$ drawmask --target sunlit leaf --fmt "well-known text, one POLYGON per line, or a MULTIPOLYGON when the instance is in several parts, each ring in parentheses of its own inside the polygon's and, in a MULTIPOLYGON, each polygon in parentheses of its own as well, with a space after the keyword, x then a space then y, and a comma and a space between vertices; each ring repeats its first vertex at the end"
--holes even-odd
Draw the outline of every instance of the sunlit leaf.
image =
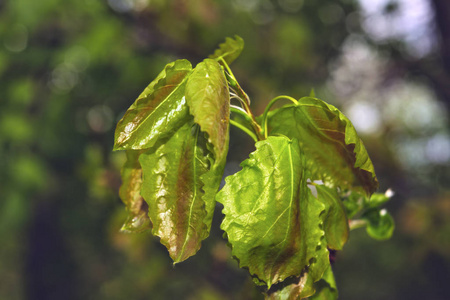
POLYGON ((282 134, 299 140, 302 150, 305 154, 307 167, 311 180, 322 180, 326 185, 343 189, 352 189, 370 195, 379 187, 372 163, 363 144, 350 121, 335 107, 315 98, 306 97, 299 100, 299 104, 285 106, 270 113, 268 121, 269 134, 282 134))
POLYGON ((244 47, 244 42, 242 38, 236 35, 235 34, 235 38, 233 39, 229 37, 226 38, 225 42, 220 44, 218 49, 215 50, 214 54, 210 55, 209 58, 215 59, 222 58, 225 60, 228 65, 229 65, 239 56, 242 51, 244 47))
POLYGON ((138 160, 141 151, 129 150, 126 150, 127 160, 121 171, 122 183, 119 191, 119 195, 121 199, 126 206, 128 214, 128 217, 121 230, 128 232, 142 232, 151 229, 151 223, 148 214, 148 207, 141 195, 140 192, 142 185, 142 170, 138 160))
POLYGON ((197 65, 187 81, 186 92, 186 101, 189 107, 190 112, 194 117, 194 121, 199 124, 202 131, 208 134, 209 141, 214 147, 215 158, 217 162, 222 162, 226 157, 228 148, 229 130, 230 106, 230 101, 227 83, 222 70, 218 62, 212 59, 206 59, 197 65))
POLYGON ((257 149, 249 158, 241 164, 242 170, 234 175, 227 177, 225 186, 218 194, 216 199, 224 205, 223 212, 225 216, 221 227, 226 233, 232 248, 232 255, 237 258, 241 267, 248 268, 250 273, 266 283, 268 287, 291 276, 299 276, 304 268, 308 266, 315 260, 320 261, 314 273, 315 277, 322 275, 327 266, 322 266, 323 257, 328 258, 328 251, 324 242, 323 220, 321 214, 325 208, 323 204, 313 197, 306 184, 306 178, 304 172, 304 160, 297 141, 292 141, 285 137, 276 137, 272 136, 255 144, 257 149))
POLYGON ((169 139, 158 147, 142 154, 139 159, 143 170, 143 184, 141 192, 149 207, 149 215, 153 225, 153 234, 161 238, 161 243, 165 245, 175 263, 180 262, 195 254, 200 247, 201 241, 209 235, 214 205, 214 198, 209 194, 206 198, 203 188, 204 184, 200 178, 208 173, 210 162, 207 151, 206 142, 197 124, 196 126, 192 120, 184 125, 169 139))
POLYGON ((367 225, 366 230, 369 235, 373 238, 379 240, 384 240, 389 239, 392 235, 395 228, 395 224, 393 219, 391 215, 384 209, 379 210, 377 209, 372 209, 364 214, 362 218, 368 221, 367 225))
POLYGON ((167 65, 165 68, 130 107, 118 124, 116 128, 114 150, 135 149, 146 149, 152 147, 158 139, 169 136, 181 126, 184 124, 189 113, 184 96, 185 88, 187 79, 192 70, 190 62, 186 60, 178 60, 167 65))
POLYGON ((325 234, 328 248, 336 250, 341 250, 348 239, 349 233, 349 227, 343 204, 336 190, 327 187, 323 185, 317 185, 316 187, 319 200, 323 202, 326 207, 324 226, 325 234))

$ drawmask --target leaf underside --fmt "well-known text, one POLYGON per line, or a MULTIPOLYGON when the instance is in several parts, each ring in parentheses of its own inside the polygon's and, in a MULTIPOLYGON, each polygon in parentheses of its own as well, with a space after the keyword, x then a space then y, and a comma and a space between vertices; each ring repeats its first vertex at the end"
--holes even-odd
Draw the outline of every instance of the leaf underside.
POLYGON ((240 267, 248 268, 249 272, 265 283, 269 288, 274 284, 282 281, 291 276, 299 276, 304 268, 311 265, 313 261, 319 261, 313 274, 314 280, 318 280, 325 270, 327 265, 321 265, 328 260, 328 251, 324 240, 323 221, 321 214, 325 208, 323 204, 313 197, 306 184, 306 179, 303 165, 304 163, 297 140, 292 141, 285 137, 276 137, 270 136, 266 140, 256 143, 257 150, 251 154, 249 158, 241 164, 243 170, 226 178, 226 183, 215 199, 224 205, 223 213, 226 215, 220 227, 225 231, 232 248, 232 255, 239 260, 240 267))
POLYGON ((315 98, 306 97, 299 100, 299 105, 288 105, 273 111, 269 113, 268 126, 270 135, 279 134, 298 139, 306 159, 306 167, 312 180, 322 180, 326 185, 343 189, 352 189, 370 196, 378 187, 378 183, 372 163, 363 144, 350 121, 335 107, 315 98))
POLYGON ((121 171, 122 184, 119 190, 119 195, 126 207, 128 213, 128 217, 121 230, 127 232, 142 232, 151 229, 151 223, 148 214, 148 207, 141 195, 140 190, 142 186, 142 170, 138 160, 141 151, 126 150, 127 160, 121 171))

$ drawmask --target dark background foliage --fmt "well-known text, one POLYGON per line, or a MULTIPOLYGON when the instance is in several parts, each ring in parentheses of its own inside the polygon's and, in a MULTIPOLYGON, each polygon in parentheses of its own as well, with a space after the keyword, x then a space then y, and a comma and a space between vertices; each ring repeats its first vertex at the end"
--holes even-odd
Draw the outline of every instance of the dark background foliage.
MULTIPOLYGON (((450 280, 450 205, 449 182, 450 142, 448 113, 450 106, 450 3, 446 0, 319 0, 64 0, 13 0, 0 2, 0 161, 0 299, 262 299, 245 270, 237 268, 219 228, 221 213, 216 214, 212 234, 195 257, 173 267, 165 248, 148 234, 127 235, 118 232, 125 213, 118 196, 120 166, 124 161, 124 153, 112 153, 114 126, 134 99, 168 62, 184 57, 197 64, 228 36, 239 35, 246 41, 245 51, 231 67, 251 98, 254 111, 259 114, 270 99, 279 94, 287 94, 299 98, 314 88, 317 96, 337 106, 353 121, 373 160, 381 185, 380 192, 392 187, 396 194, 387 208, 392 211, 398 227, 391 240, 380 242, 369 239, 362 228, 352 233, 349 242, 337 256, 334 268, 341 299, 448 299, 447 285, 450 280)), ((234 173, 253 147, 250 139, 233 129, 227 174, 234 173)))

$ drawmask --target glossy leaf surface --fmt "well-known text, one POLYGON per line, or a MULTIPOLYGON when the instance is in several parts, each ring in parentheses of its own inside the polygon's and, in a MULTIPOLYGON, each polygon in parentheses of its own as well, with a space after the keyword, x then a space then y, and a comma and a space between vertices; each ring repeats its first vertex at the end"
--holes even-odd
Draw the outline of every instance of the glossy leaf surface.
POLYGON ((202 131, 208 134, 209 141, 214 147, 215 160, 221 163, 226 158, 228 147, 229 133, 230 101, 227 82, 223 74, 221 67, 218 62, 212 59, 206 59, 197 65, 188 80, 186 88, 186 101, 189 107, 189 111, 194 117, 194 121, 199 124, 202 131))
POLYGON ((328 248, 336 250, 342 250, 343 246, 347 242, 349 234, 349 229, 348 220, 346 216, 344 207, 342 202, 336 190, 327 187, 323 185, 317 185, 316 187, 319 200, 323 202, 326 207, 325 217, 324 222, 324 227, 327 244, 328 248))
POLYGON ((149 207, 149 215, 153 225, 153 234, 161 237, 161 243, 165 245, 175 263, 180 262, 195 254, 200 247, 200 242, 208 236, 211 223, 214 204, 214 199, 212 195, 205 196, 204 187, 201 177, 208 173, 209 162, 206 146, 206 142, 198 126, 191 121, 186 123, 168 140, 157 148, 149 151, 141 155, 139 160, 142 166, 144 182, 141 192, 149 207))
MULTIPOLYGON (((227 177, 225 186, 215 198, 224 205, 223 212, 225 216, 221 228, 225 231, 232 246, 232 253, 239 261, 241 267, 248 268, 250 273, 266 283, 268 287, 291 276, 298 276, 305 267, 310 265, 312 259, 322 261, 319 256, 329 257, 326 246, 321 244, 324 239, 324 233, 321 228, 323 221, 320 216, 324 209, 324 205, 312 196, 306 184, 306 179, 304 175, 304 161, 297 141, 292 141, 285 137, 271 137, 256 144, 257 150, 251 154, 249 158, 241 164, 242 170, 234 175, 227 177)), ((326 266, 320 271, 320 265, 316 270, 316 276, 325 270, 326 266)))
POLYGON ((170 135, 186 122, 189 112, 184 98, 186 82, 192 70, 190 62, 186 60, 178 60, 167 65, 165 68, 130 107, 118 124, 116 128, 114 150, 135 149, 147 149, 153 146, 159 138, 170 135))
POLYGON ((129 215, 121 230, 131 232, 142 232, 151 229, 151 223, 148 214, 148 207, 140 193, 142 185, 142 170, 138 160, 141 151, 126 150, 127 160, 121 171, 122 184, 119 191, 119 195, 121 199, 126 206, 128 214, 129 215))
POLYGON ((229 66, 238 56, 239 56, 242 51, 244 47, 244 42, 242 38, 236 35, 234 39, 229 37, 226 38, 225 42, 220 44, 218 49, 215 50, 214 54, 210 55, 209 58, 216 59, 218 59, 223 58, 229 66))
POLYGON ((372 163, 363 144, 350 121, 335 107, 315 98, 306 97, 299 100, 299 104, 285 106, 269 113, 268 124, 269 134, 282 134, 299 140, 302 150, 305 154, 308 170, 312 180, 322 180, 326 185, 343 189, 353 189, 370 196, 378 187, 378 183, 372 163))

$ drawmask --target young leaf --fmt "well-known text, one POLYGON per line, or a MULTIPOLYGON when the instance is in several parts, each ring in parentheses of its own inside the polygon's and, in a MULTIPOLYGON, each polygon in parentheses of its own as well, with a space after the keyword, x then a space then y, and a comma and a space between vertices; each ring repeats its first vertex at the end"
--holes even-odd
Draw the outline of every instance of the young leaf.
POLYGON ((209 170, 209 162, 205 139, 199 129, 198 125, 194 125, 192 120, 186 123, 169 139, 156 149, 152 149, 141 155, 139 160, 143 169, 143 184, 141 192, 149 207, 149 215, 153 225, 153 234, 161 238, 161 243, 165 245, 175 263, 180 262, 195 254, 199 249, 202 240, 206 238, 209 234, 214 206, 214 197, 210 195, 205 196, 204 185, 201 179, 209 170))
POLYGON ((392 190, 388 189, 385 193, 375 193, 370 197, 370 201, 369 199, 364 199, 366 200, 364 204, 366 208, 378 208, 383 205, 390 200, 394 193, 392 190))
POLYGON ((244 42, 242 38, 236 35, 235 34, 235 39, 233 39, 229 37, 226 38, 225 42, 220 44, 218 49, 215 50, 214 54, 210 55, 209 58, 218 60, 222 57, 226 62, 229 65, 239 56, 242 51, 244 47, 244 42))
POLYGON ((379 210, 377 209, 372 209, 363 214, 362 218, 368 221, 367 225, 366 230, 369 235, 373 238, 379 240, 384 240, 388 239, 392 236, 395 226, 394 220, 390 214, 384 209, 379 210))
POLYGON ((159 138, 169 136, 183 124, 184 124, 189 113, 184 96, 184 91, 187 79, 192 70, 190 62, 186 60, 178 60, 167 65, 154 81, 150 84, 133 104, 132 104, 118 124, 116 128, 114 150, 135 149, 135 150, 151 148, 159 138))
POLYGON ((325 246, 320 247, 321 239, 325 234, 321 228, 323 221, 320 216, 324 209, 324 205, 313 197, 306 184, 306 178, 304 174, 303 158, 297 141, 292 141, 285 137, 271 137, 256 143, 257 150, 251 154, 249 159, 240 164, 244 168, 239 172, 226 178, 226 183, 223 189, 217 195, 216 200, 224 205, 223 212, 225 216, 221 226, 227 235, 232 247, 232 253, 239 261, 241 267, 248 268, 250 273, 266 283, 269 287, 291 276, 299 276, 303 269, 309 265, 311 260, 317 259, 318 247, 327 257, 328 252, 325 246))
POLYGON ((295 138, 299 140, 306 159, 307 166, 312 180, 321 180, 327 185, 333 187, 339 187, 343 189, 353 189, 358 192, 362 192, 369 196, 378 188, 378 183, 372 163, 363 144, 350 121, 335 107, 315 98, 306 97, 299 100, 299 104, 285 106, 269 113, 268 122, 269 133, 272 135, 277 134, 282 134, 291 138, 295 138))
POLYGON ((140 232, 151 229, 151 223, 148 214, 148 207, 141 195, 140 191, 142 184, 142 170, 138 160, 141 151, 126 150, 127 160, 121 171, 122 184, 119 190, 119 195, 121 199, 126 206, 129 215, 121 230, 123 231, 140 232))
POLYGON ((341 198, 343 203, 344 209, 348 219, 353 219, 356 215, 362 211, 367 201, 365 196, 361 194, 357 193, 348 193, 341 198))
POLYGON ((349 227, 343 204, 337 192, 333 189, 327 187, 323 185, 317 185, 316 187, 319 200, 323 202, 326 207, 326 211, 325 215, 324 226, 325 234, 328 248, 336 250, 342 250, 343 246, 347 242, 349 234, 349 227))
POLYGON ((214 146, 215 161, 222 162, 226 157, 228 149, 230 108, 230 102, 227 82, 223 74, 221 67, 218 62, 212 59, 206 59, 198 64, 188 79, 186 87, 186 101, 189 107, 190 112, 194 117, 194 121, 199 124, 202 131, 208 134, 210 143, 214 146))

